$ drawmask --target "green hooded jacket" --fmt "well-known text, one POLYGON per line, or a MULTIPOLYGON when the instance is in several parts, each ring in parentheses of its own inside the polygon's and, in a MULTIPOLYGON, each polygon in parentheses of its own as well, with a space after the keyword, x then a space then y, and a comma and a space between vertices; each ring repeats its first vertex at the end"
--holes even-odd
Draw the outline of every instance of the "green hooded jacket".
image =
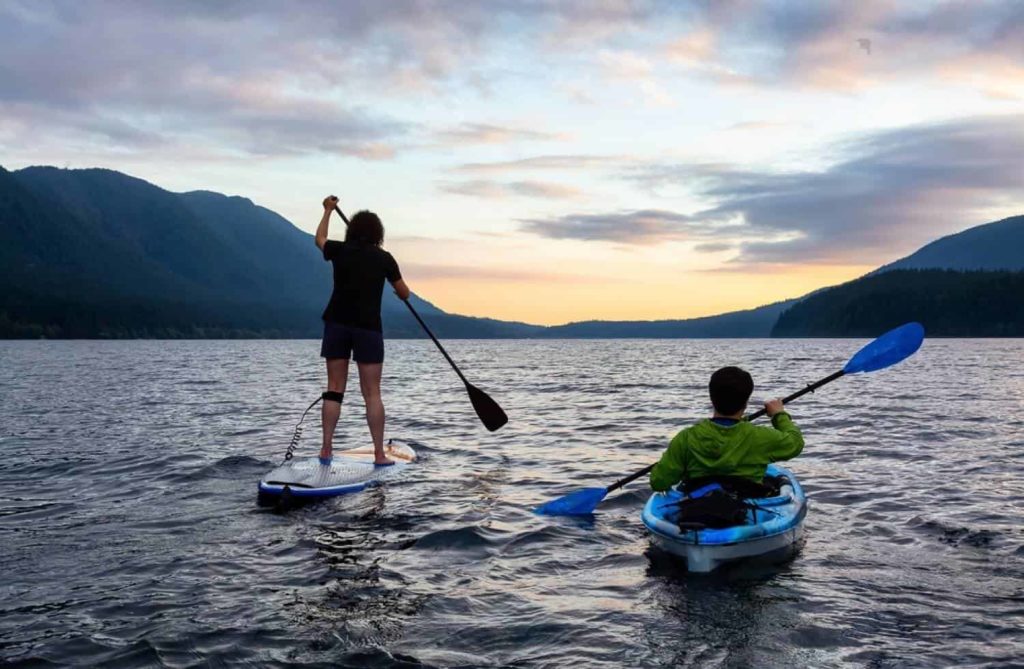
POLYGON ((714 475, 730 475, 761 482, 765 475, 767 464, 776 461, 790 459, 800 454, 804 445, 803 437, 787 413, 781 411, 772 418, 772 428, 753 425, 745 420, 731 426, 724 426, 707 419, 681 431, 676 435, 650 475, 650 485, 654 491, 664 491, 683 480, 714 475))

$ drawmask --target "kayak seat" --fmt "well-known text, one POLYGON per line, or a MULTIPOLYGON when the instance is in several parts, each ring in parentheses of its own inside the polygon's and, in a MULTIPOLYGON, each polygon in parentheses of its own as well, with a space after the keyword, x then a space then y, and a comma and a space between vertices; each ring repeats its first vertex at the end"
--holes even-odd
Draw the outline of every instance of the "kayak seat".
POLYGON ((667 506, 676 507, 666 513, 666 518, 675 523, 683 531, 697 531, 709 528, 717 529, 747 524, 750 520, 748 503, 736 495, 727 491, 722 487, 718 487, 698 497, 686 497, 667 506))
POLYGON ((747 499, 753 499, 762 500, 779 496, 783 485, 791 483, 786 475, 767 476, 759 483, 742 477, 721 475, 713 475, 688 479, 678 485, 678 489, 686 495, 690 495, 705 487, 716 485, 720 486, 726 491, 747 499))

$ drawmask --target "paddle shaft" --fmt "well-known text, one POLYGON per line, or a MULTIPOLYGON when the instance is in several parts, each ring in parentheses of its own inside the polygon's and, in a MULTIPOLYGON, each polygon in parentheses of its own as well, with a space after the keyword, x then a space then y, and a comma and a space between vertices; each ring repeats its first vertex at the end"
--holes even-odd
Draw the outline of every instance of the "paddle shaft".
MULTIPOLYGON (((814 383, 809 385, 803 389, 782 399, 783 404, 787 404, 801 397, 806 394, 811 393, 823 386, 847 374, 843 369, 838 371, 814 383)), ((751 421, 761 417, 768 412, 763 408, 747 417, 746 420, 751 421)))
MULTIPOLYGON (((783 404, 787 404, 847 374, 843 369, 807 386, 801 390, 786 397, 782 400, 783 404)), ((656 463, 648 466, 624 478, 617 481, 606 488, 606 493, 609 493, 649 473, 654 467, 656 463)), ((756 419, 766 414, 767 410, 763 408, 745 418, 746 420, 751 421, 756 419)))
POLYGON ((408 300, 403 300, 405 304, 416 319, 440 351, 456 373, 466 386, 471 385, 442 345, 416 311, 412 305, 408 300))
MULTIPOLYGON (((456 373, 466 386, 471 386, 461 371, 442 345, 419 315, 408 299, 403 301, 417 321, 440 351, 456 373)), ((338 205, 335 205, 335 210, 340 216, 348 227, 349 221, 338 205)))

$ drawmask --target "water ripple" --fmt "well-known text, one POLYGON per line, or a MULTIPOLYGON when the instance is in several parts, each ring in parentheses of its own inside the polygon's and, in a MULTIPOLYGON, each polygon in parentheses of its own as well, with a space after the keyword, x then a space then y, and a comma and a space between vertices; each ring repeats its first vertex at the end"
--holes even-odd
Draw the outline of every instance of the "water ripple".
MULTIPOLYGON (((385 386, 390 435, 412 442, 422 459, 402 482, 284 512, 255 506, 256 479, 280 461, 298 417, 322 387, 315 342, 0 342, 0 596, 0 661, 16 666, 504 667, 621 666, 744 667, 748 666, 895 667, 1014 666, 1024 654, 1024 375, 1005 363, 1024 359, 1024 342, 930 340, 915 358, 897 369, 844 379, 793 404, 792 412, 808 438, 806 452, 793 464, 811 499, 805 544, 796 559, 784 565, 752 565, 696 578, 652 548, 637 515, 648 493, 640 482, 614 494, 592 518, 540 518, 529 512, 535 504, 580 487, 605 484, 654 460, 677 429, 707 413, 706 376, 723 363, 747 366, 758 381, 757 398, 786 394, 838 367, 861 342, 839 340, 591 341, 452 341, 448 347, 474 381, 502 403, 512 422, 495 435, 481 429, 460 383, 428 342, 389 342, 385 386)), ((337 437, 351 445, 367 443, 362 404, 352 384, 337 437)), ((301 450, 316 452, 315 414, 301 450)))

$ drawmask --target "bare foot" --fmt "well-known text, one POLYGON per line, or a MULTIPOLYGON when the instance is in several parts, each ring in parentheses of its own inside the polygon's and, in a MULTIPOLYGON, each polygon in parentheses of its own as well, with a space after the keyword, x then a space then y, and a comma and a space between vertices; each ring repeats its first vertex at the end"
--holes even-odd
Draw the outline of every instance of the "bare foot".
POLYGON ((374 466, 386 466, 395 464, 395 461, 385 456, 383 450, 375 452, 374 466))

